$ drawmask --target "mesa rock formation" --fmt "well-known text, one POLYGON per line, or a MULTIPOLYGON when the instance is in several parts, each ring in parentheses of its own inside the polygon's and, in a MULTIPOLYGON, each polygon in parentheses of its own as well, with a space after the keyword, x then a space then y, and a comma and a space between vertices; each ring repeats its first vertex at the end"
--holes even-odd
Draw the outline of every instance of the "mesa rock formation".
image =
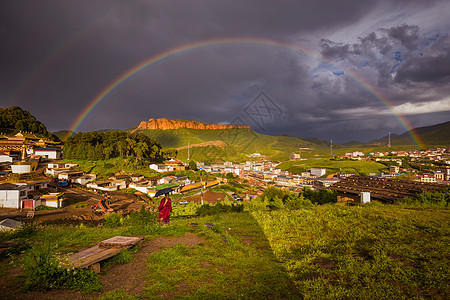
POLYGON ((237 128, 242 129, 250 129, 250 126, 245 124, 205 124, 200 122, 194 121, 177 120, 173 119, 161 118, 155 119, 151 118, 148 122, 142 121, 139 125, 134 131, 138 130, 149 129, 159 129, 163 130, 184 128, 206 130, 233 129, 237 128))

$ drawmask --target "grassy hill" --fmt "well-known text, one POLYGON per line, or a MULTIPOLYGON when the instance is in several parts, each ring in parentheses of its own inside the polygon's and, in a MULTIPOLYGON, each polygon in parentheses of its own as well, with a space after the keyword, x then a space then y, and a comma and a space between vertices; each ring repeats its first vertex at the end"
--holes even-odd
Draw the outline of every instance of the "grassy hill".
POLYGON ((172 130, 140 130, 137 132, 145 134, 157 140, 165 149, 169 148, 178 150, 178 158, 186 160, 188 155, 187 145, 190 144, 189 154, 191 159, 198 161, 206 161, 213 162, 219 160, 244 160, 249 158, 246 155, 253 153, 259 153, 265 155, 273 160, 288 160, 290 152, 298 152, 300 148, 313 148, 313 151, 309 151, 304 155, 311 156, 317 153, 322 153, 326 148, 313 142, 296 137, 263 135, 247 129, 204 130, 188 129, 184 129, 172 130), (204 143, 202 147, 195 146, 204 143), (205 143, 207 142, 216 142, 214 143, 205 143))
POLYGON ((341 172, 346 172, 363 175, 368 175, 371 173, 378 173, 383 170, 387 170, 385 165, 372 161, 355 161, 351 160, 337 161, 326 159, 321 158, 319 159, 313 159, 305 161, 288 161, 284 162, 277 166, 279 169, 286 170, 294 174, 300 174, 301 172, 308 171, 313 167, 323 167, 327 169, 327 174, 331 174, 341 172))
MULTIPOLYGON (((450 146, 450 121, 443 123, 425 127, 420 127, 413 129, 413 134, 419 136, 421 141, 427 147, 438 146, 442 146, 446 147, 450 146)), ((395 134, 391 134, 391 145, 394 146, 415 145, 415 141, 411 138, 411 131, 409 131, 399 135, 395 134)), ((372 141, 366 144, 369 146, 385 146, 388 141, 388 136, 372 141)))
MULTIPOLYGON (((213 162, 223 160, 241 161, 247 159, 247 155, 254 153, 260 153, 272 160, 284 161, 289 159, 289 153, 298 152, 300 148, 312 148, 307 151, 302 151, 302 157, 311 158, 318 155, 325 157, 330 157, 330 142, 316 138, 303 138, 287 136, 273 136, 260 134, 248 129, 202 130, 181 128, 174 130, 139 130, 139 131, 157 140, 166 149, 178 149, 178 158, 186 160, 188 156, 187 147, 190 143, 189 157, 197 161, 213 162)), ((366 152, 401 150, 413 150, 417 148, 409 133, 409 132, 399 135, 391 134, 391 148, 386 147, 387 137, 365 143, 355 141, 333 145, 333 154, 342 155, 346 152, 359 150, 366 152)), ((432 126, 417 128, 413 131, 419 135, 426 147, 450 145, 450 121, 432 126)))
MULTIPOLYGON (((450 121, 444 123, 425 127, 421 127, 414 129, 414 132, 419 135, 424 144, 429 145, 450 146, 450 121)), ((405 133, 400 135, 394 138, 391 142, 391 144, 396 145, 408 144, 407 143, 413 141, 408 131, 405 133)))

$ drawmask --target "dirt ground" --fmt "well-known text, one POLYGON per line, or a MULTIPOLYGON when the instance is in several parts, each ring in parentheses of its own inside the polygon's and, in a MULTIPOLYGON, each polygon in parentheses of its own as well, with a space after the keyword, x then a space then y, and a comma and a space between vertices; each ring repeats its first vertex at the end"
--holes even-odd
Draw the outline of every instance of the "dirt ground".
MULTIPOLYGON (((75 187, 73 188, 58 188, 58 191, 64 192, 67 199, 65 202, 64 207, 60 209, 35 211, 33 217, 27 217, 29 210, 25 209, 21 210, 16 209, 0 208, 0 219, 11 218, 20 221, 30 222, 33 221, 48 224, 77 224, 81 223, 90 224, 98 224, 104 219, 105 214, 93 212, 90 206, 98 203, 103 196, 88 190, 75 187)), ((109 206, 113 211, 123 215, 129 214, 135 211, 140 210, 143 204, 148 210, 157 208, 150 198, 142 195, 136 195, 117 192, 109 192, 108 197, 109 206)))
POLYGON ((53 299, 57 300, 64 299, 96 299, 108 292, 121 289, 132 295, 138 295, 144 293, 146 283, 145 274, 147 257, 153 253, 172 246, 182 243, 189 247, 194 246, 205 241, 204 239, 192 233, 188 233, 180 237, 158 237, 151 241, 144 241, 139 251, 133 254, 134 260, 127 264, 111 266, 101 272, 100 276, 103 286, 103 292, 93 295, 70 290, 54 290, 43 293, 41 292, 29 292, 12 295, 12 292, 16 291, 22 287, 21 281, 11 281, 12 277, 22 274, 21 268, 16 268, 8 271, 8 275, 0 277, 0 299, 53 299))

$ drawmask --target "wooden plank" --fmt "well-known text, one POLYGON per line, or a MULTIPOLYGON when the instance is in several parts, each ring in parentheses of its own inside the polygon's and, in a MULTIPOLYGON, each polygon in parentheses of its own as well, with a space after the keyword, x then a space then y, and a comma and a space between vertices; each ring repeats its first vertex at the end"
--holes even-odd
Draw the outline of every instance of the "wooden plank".
POLYGON ((96 245, 92 247, 81 251, 72 255, 68 261, 66 266, 77 268, 84 268, 90 266, 113 256, 117 254, 122 250, 133 246, 140 242, 145 238, 141 237, 131 237, 117 236, 112 238, 105 240, 96 245))
POLYGON ((97 245, 77 253, 72 256, 69 260, 68 264, 70 267, 81 268, 87 267, 93 264, 101 261, 111 257, 119 253, 123 249, 117 248, 101 248, 97 245))
POLYGON ((141 237, 133 237, 117 236, 103 241, 99 243, 99 247, 110 248, 108 247, 122 248, 126 247, 127 248, 137 244, 138 243, 144 239, 141 237))

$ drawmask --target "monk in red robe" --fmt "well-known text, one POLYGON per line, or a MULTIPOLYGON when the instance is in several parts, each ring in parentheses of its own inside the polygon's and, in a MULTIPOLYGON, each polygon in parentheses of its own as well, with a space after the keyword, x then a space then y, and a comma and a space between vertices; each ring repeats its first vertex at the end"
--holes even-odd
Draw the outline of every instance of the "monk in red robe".
POLYGON ((163 224, 167 224, 170 223, 170 214, 172 211, 172 202, 170 198, 169 199, 169 194, 165 194, 165 196, 161 201, 160 205, 159 206, 159 211, 158 218, 159 222, 163 224))

